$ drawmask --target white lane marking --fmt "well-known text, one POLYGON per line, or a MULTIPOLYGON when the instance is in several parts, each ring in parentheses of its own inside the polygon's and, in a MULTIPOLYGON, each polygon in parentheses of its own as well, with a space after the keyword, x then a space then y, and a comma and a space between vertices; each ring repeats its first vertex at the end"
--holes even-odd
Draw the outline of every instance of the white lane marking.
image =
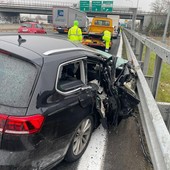
POLYGON ((78 165, 77 170, 103 170, 104 161, 105 157, 106 150, 107 136, 107 130, 106 130, 100 125, 93 133, 91 137, 91 139, 87 148, 80 160, 78 165))
POLYGON ((122 38, 122 34, 121 33, 119 34, 120 38, 120 42, 117 54, 117 57, 122 57, 122 51, 123 43, 122 38))

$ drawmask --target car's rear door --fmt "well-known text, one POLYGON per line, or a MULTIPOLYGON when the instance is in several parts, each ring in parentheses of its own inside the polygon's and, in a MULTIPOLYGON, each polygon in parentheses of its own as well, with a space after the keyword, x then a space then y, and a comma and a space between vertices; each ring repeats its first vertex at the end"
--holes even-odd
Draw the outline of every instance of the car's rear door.
MULTIPOLYGON (((78 58, 78 59, 65 62, 62 62, 59 66, 57 70, 56 77, 51 81, 52 73, 50 78, 46 77, 47 82, 46 83, 49 84, 56 80, 55 89, 50 92, 47 91, 41 94, 38 99, 38 103, 39 103, 37 107, 43 109, 45 117, 45 121, 41 133, 43 137, 47 140, 41 143, 44 149, 46 160, 50 153, 56 154, 54 161, 56 161, 57 157, 62 157, 71 141, 72 137, 75 132, 75 130, 83 119, 92 113, 94 102, 90 87, 86 85, 85 66, 85 58, 78 58)), ((52 64, 49 65, 52 67, 52 64)), ((43 83, 45 86, 45 82, 43 83)))
POLYGON ((36 29, 37 33, 42 33, 40 34, 44 33, 43 27, 39 24, 35 24, 36 29))
POLYGON ((77 127, 81 120, 87 116, 91 113, 92 113, 93 102, 92 97, 93 97, 90 89, 91 87, 86 85, 85 66, 85 60, 81 59, 77 59, 79 60, 74 60, 64 63, 62 63, 59 67, 56 85, 56 89, 58 93, 62 96, 62 100, 60 102, 63 111, 62 111, 65 115, 65 117, 63 117, 63 123, 60 125, 63 130, 64 128, 67 132, 72 131, 77 127), (69 119, 69 122, 65 121, 69 119))

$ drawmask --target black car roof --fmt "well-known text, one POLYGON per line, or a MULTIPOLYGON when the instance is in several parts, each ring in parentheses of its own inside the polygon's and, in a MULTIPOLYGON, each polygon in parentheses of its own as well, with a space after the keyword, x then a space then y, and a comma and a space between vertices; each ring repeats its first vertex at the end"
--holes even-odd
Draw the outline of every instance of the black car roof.
MULTIPOLYGON (((21 43, 20 47, 23 47, 40 54, 42 54, 47 51, 55 49, 59 49, 71 47, 75 47, 75 44, 74 44, 63 37, 53 38, 52 36, 42 35, 20 35, 23 40, 26 40, 21 43)), ((14 44, 17 46, 19 45, 18 39, 18 35, 17 34, 15 35, 2 35, 0 36, 0 40, 6 41, 6 42, 14 44)))
POLYGON ((73 43, 62 36, 50 35, 28 35, 24 34, 20 35, 20 42, 18 41, 19 35, 17 34, 9 35, 1 35, 0 38, 0 44, 2 44, 1 48, 10 52, 21 56, 35 62, 40 65, 42 65, 43 56, 44 57, 48 56, 54 53, 62 51, 62 52, 71 51, 76 51, 76 48, 78 51, 78 47, 81 50, 85 49, 91 51, 98 53, 98 52, 82 45, 81 44, 73 43))

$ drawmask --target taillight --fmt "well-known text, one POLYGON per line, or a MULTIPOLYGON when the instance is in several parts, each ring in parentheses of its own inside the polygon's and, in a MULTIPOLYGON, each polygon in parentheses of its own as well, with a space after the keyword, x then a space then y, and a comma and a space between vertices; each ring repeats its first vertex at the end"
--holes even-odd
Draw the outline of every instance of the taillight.
POLYGON ((40 131, 41 128, 44 121, 44 116, 38 114, 36 115, 22 117, 12 116, 0 115, 0 132, 12 134, 32 134, 37 132, 40 131))
POLYGON ((8 117, 7 115, 0 115, 0 132, 3 132, 6 121, 8 117))

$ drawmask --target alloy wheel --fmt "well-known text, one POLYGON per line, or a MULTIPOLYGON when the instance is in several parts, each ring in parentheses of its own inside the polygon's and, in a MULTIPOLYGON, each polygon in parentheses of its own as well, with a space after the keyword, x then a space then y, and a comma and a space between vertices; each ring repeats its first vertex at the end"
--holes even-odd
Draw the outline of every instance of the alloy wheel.
POLYGON ((83 150, 86 146, 88 142, 91 135, 92 127, 92 123, 91 119, 86 119, 79 125, 81 126, 79 126, 73 141, 73 151, 74 155, 79 155, 83 150))

